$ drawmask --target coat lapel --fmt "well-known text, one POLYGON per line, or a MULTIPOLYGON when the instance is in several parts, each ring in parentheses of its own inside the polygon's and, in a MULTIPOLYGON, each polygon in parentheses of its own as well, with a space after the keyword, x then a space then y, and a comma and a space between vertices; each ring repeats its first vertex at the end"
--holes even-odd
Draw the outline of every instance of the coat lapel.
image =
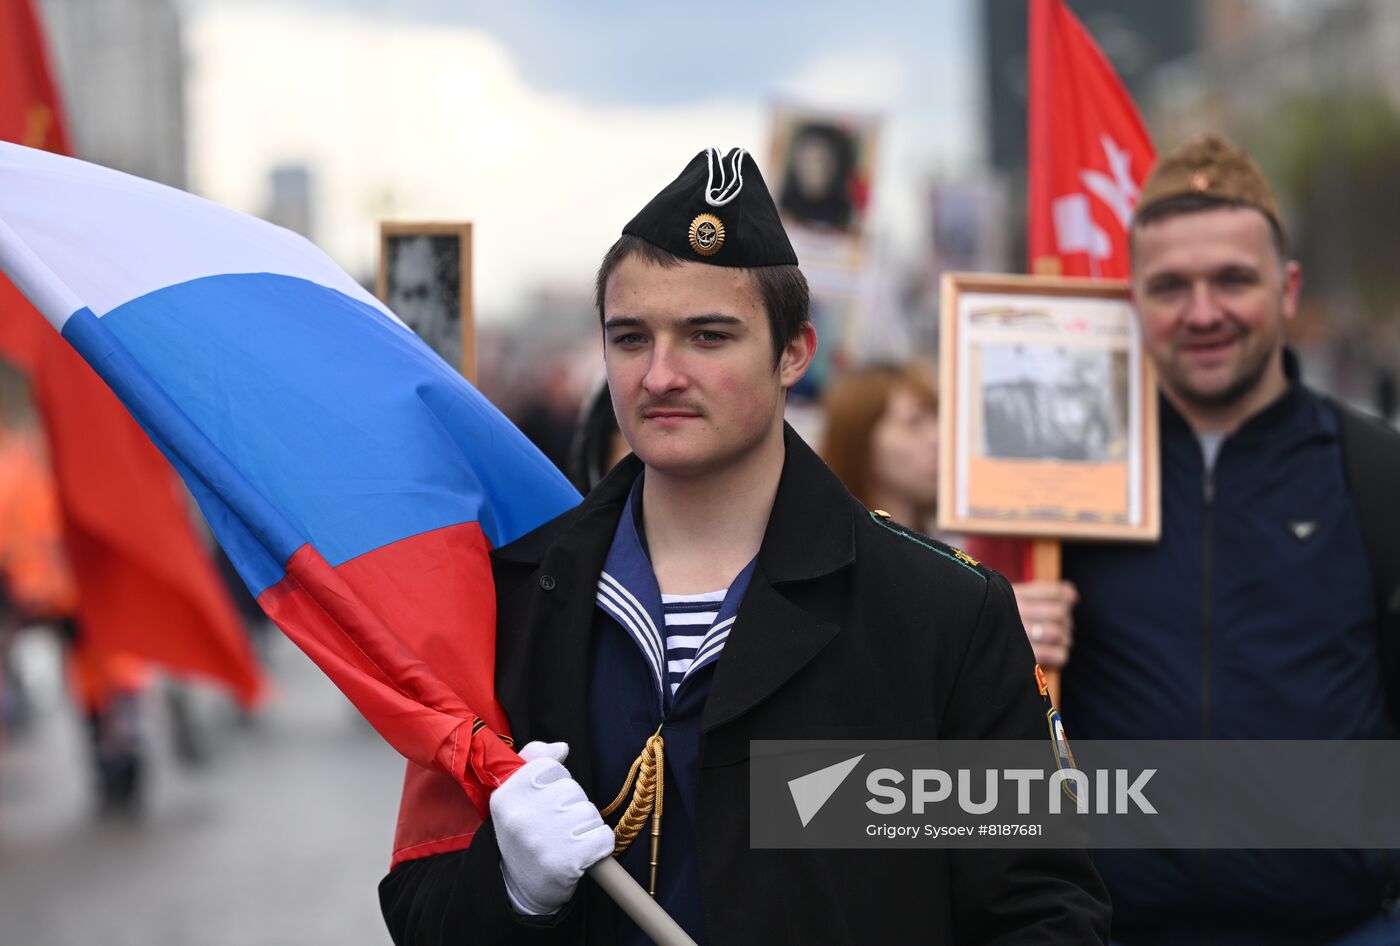
POLYGON ((830 642, 840 630, 837 625, 820 620, 791 602, 772 586, 761 569, 756 569, 741 605, 730 635, 716 665, 702 720, 702 731, 708 731, 742 715, 773 693, 830 642))

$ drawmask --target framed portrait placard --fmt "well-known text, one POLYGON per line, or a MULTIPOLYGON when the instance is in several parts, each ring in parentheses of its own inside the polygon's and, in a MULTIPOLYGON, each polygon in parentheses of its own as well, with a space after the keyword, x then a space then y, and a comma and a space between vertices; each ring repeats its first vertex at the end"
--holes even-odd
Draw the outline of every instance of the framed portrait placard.
POLYGON ((817 111, 781 102, 774 109, 771 168, 774 175, 774 198, 794 247, 805 268, 860 269, 866 262, 875 168, 877 164, 880 121, 876 115, 817 111))
POLYGON ((467 222, 380 222, 380 248, 375 295, 449 364, 456 366, 469 381, 476 382, 471 275, 471 224, 467 222))
POLYGON ((940 472, 937 528, 950 533, 1011 535, 1048 538, 1153 541, 1161 534, 1156 389, 1125 282, 993 275, 948 274, 943 277, 940 346, 940 472))

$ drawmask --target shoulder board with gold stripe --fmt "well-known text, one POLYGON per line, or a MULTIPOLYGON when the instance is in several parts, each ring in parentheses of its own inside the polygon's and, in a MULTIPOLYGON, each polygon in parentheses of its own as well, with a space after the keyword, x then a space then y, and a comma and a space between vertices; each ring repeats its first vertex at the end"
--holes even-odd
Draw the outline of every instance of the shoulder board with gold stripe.
POLYGON ((979 567, 980 563, 965 552, 924 534, 894 522, 888 513, 881 510, 871 510, 870 515, 872 521, 891 532, 956 563, 986 580, 987 576, 979 567))

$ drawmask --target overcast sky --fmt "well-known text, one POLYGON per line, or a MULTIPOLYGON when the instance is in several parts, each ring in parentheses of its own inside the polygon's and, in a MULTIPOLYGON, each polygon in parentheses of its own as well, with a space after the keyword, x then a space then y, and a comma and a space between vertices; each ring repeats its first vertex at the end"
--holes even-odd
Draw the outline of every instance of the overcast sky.
POLYGON ((598 259, 626 221, 703 146, 745 146, 765 165, 774 102, 881 114, 885 120, 875 193, 878 228, 893 255, 913 253, 922 235, 927 180, 971 168, 983 147, 978 111, 976 9, 969 0, 905 3, 704 3, 463 3, 458 0, 186 0, 186 44, 190 58, 189 123, 191 183, 204 196, 252 212, 266 208, 268 170, 276 164, 305 164, 314 175, 315 239, 356 275, 372 270, 378 218, 472 219, 476 226, 476 298, 480 318, 508 318, 527 306, 534 288, 584 292, 598 259))

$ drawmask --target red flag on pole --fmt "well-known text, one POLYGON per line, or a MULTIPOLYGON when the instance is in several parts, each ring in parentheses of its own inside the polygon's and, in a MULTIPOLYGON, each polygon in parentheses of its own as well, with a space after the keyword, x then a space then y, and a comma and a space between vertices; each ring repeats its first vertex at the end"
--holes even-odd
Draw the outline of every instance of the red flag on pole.
MULTIPOLYGON (((0 354, 28 374, 45 430, 63 518, 64 545, 78 589, 77 615, 86 644, 100 651, 129 654, 223 683, 247 704, 264 688, 261 675, 241 624, 204 546, 195 531, 172 469, 103 382, 8 281, 0 276, 0 354)), ((0 138, 61 153, 72 151, 32 0, 0 0, 0 138)))
POLYGON ((1127 230, 1140 188, 1155 158, 1152 142, 1132 100, 1097 45, 1062 0, 1029 0, 1029 65, 1028 244, 1030 269, 1032 273, 1100 278, 1122 278, 1128 275, 1127 230))
POLYGON ((59 100, 47 63, 41 33, 30 0, 8 0, 0 5, 0 39, 5 44, 0 60, 0 139, 59 153, 71 153, 71 144, 68 138, 59 100))

